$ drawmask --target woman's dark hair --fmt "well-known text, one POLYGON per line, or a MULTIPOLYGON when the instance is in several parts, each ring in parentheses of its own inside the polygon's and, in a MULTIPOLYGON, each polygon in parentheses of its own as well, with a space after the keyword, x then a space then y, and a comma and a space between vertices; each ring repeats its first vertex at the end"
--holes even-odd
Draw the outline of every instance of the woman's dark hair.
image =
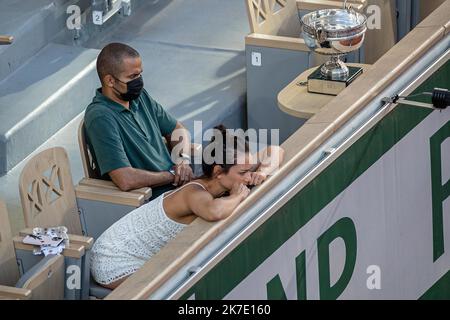
POLYGON ((236 165, 239 152, 249 153, 249 146, 248 141, 244 138, 231 134, 224 125, 219 125, 214 128, 216 133, 220 133, 222 137, 221 141, 216 139, 216 135, 213 136, 209 144, 205 149, 211 149, 211 155, 214 159, 214 161, 205 161, 205 155, 203 155, 202 167, 204 175, 210 179, 213 175, 213 170, 216 165, 219 165, 226 174, 232 166, 236 165), (229 160, 230 152, 232 157, 231 161, 229 160), (219 151, 218 153, 214 152, 217 150, 219 151))

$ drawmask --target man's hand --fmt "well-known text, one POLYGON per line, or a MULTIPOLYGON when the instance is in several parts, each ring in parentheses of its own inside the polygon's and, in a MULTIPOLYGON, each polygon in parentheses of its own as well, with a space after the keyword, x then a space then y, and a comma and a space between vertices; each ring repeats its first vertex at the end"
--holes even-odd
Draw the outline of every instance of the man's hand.
POLYGON ((258 185, 262 184, 267 178, 267 174, 264 174, 266 173, 260 171, 256 171, 251 173, 251 179, 249 185, 257 186, 258 185))
POLYGON ((175 173, 174 182, 173 184, 176 186, 180 186, 185 184, 186 183, 191 181, 194 177, 194 175, 192 169, 187 161, 183 161, 176 165, 174 169, 175 173))

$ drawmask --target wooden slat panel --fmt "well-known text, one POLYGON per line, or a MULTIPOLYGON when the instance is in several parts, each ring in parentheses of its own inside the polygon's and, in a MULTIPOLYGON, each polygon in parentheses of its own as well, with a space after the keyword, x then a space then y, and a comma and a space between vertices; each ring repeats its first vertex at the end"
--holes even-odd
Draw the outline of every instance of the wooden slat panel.
POLYGON ((19 189, 26 227, 49 227, 61 225, 66 226, 71 234, 82 234, 80 222, 68 156, 66 152, 63 148, 51 148, 40 153, 30 159, 22 171, 19 182, 19 189))

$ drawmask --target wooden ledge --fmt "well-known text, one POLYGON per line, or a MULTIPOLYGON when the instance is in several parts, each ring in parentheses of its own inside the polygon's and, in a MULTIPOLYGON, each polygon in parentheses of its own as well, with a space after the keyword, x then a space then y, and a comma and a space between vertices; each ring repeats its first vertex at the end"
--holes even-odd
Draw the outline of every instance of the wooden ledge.
POLYGON ((130 192, 125 192, 118 190, 109 189, 102 187, 91 186, 83 185, 78 185, 75 190, 77 198, 87 200, 98 201, 115 204, 136 207, 138 207, 145 203, 146 200, 144 195, 142 194, 130 192))
POLYGON ((31 299, 32 295, 32 291, 28 289, 19 288, 7 286, 0 285, 0 300, 26 300, 31 299))
MULTIPOLYGON (((99 187, 107 189, 121 192, 121 190, 111 181, 102 180, 98 179, 87 178, 83 178, 79 183, 79 185, 95 187, 99 187)), ((152 189, 149 187, 145 188, 142 188, 129 191, 129 193, 135 193, 133 194, 143 195, 145 199, 146 200, 150 199, 152 195, 152 189)))
MULTIPOLYGON (((65 248, 62 254, 63 256, 72 258, 79 259, 84 256, 85 252, 85 247, 82 245, 74 243, 69 243, 69 246, 65 248)), ((13 238, 14 248, 17 250, 21 250, 32 251, 39 247, 32 245, 28 244, 24 244, 23 241, 24 237, 22 236, 17 236, 13 238)))
MULTIPOLYGON (((332 101, 339 101, 339 96, 312 93, 308 92, 307 85, 299 85, 303 82, 306 82, 309 75, 318 68, 314 67, 305 71, 301 74, 278 94, 277 99, 279 108, 284 112, 292 116, 304 119, 310 119, 316 114, 320 112, 320 109, 332 101)), ((362 64, 354 64, 350 63, 346 66, 359 67, 363 67, 364 73, 369 71, 372 65, 362 64)), ((350 90, 352 88, 353 82, 350 86, 350 90)), ((357 82, 359 78, 354 81, 357 82)))
MULTIPOLYGON (((303 10, 312 11, 326 9, 339 9, 343 8, 343 1, 321 0, 297 0, 297 6, 298 10, 303 10)), ((357 11, 361 12, 368 4, 367 0, 348 0, 347 5, 351 4, 353 8, 357 11)))
POLYGON ((246 36, 245 41, 246 45, 249 45, 265 47, 297 51, 306 52, 310 52, 309 48, 306 45, 303 39, 300 38, 300 34, 298 38, 270 35, 261 34, 253 33, 246 36))
MULTIPOLYGON (((95 240, 91 237, 87 237, 78 235, 68 234, 69 238, 69 242, 72 243, 82 245, 87 250, 91 249, 92 246, 95 240)), ((33 233, 33 228, 28 228, 24 229, 19 232, 19 236, 25 237, 26 236, 33 233)))
POLYGON ((8 45, 13 43, 14 39, 14 38, 15 37, 11 36, 0 35, 0 45, 8 45))

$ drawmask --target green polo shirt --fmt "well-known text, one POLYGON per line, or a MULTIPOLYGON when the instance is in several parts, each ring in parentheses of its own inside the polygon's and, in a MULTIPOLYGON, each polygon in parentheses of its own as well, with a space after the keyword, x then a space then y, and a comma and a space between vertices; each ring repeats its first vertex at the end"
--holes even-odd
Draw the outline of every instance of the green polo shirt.
MULTIPOLYGON (((110 179, 108 173, 118 168, 129 167, 155 172, 168 171, 173 165, 169 152, 162 137, 171 134, 176 126, 177 120, 167 113, 145 90, 137 100, 131 101, 129 110, 108 98, 101 93, 101 89, 98 89, 93 100, 86 110, 84 119, 87 141, 93 152, 93 156, 103 179, 110 179)), ((152 198, 157 198, 161 193, 174 188, 171 184, 166 186, 154 188, 152 198)))

